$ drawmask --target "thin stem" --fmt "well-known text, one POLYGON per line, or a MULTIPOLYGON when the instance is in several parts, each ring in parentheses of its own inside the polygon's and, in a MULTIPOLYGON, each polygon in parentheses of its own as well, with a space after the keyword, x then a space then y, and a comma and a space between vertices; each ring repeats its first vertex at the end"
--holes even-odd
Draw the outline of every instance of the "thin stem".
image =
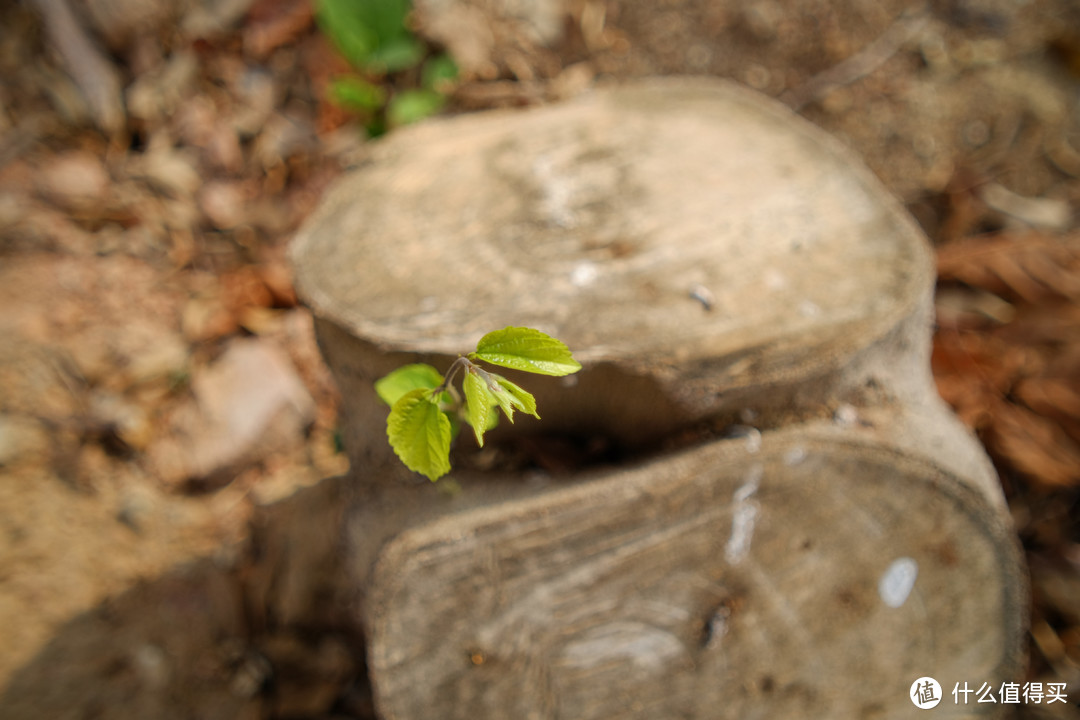
POLYGON ((434 390, 434 394, 437 395, 445 391, 450 387, 456 373, 463 367, 472 367, 473 363, 465 356, 459 356, 452 364, 445 375, 442 383, 434 390))

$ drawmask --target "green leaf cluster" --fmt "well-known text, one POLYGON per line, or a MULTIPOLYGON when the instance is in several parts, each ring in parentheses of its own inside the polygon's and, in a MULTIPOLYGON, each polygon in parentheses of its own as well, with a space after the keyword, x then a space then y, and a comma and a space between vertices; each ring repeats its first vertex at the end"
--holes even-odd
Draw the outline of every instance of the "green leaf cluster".
POLYGON ((428 364, 411 364, 395 370, 375 383, 376 394, 392 408, 386 422, 389 444, 406 467, 435 481, 450 470, 449 455, 451 444, 461 421, 471 426, 479 446, 484 445, 484 433, 496 426, 500 411, 512 423, 516 410, 539 419, 535 399, 530 393, 501 375, 484 369, 474 361, 481 361, 498 366, 542 375, 563 376, 577 372, 581 367, 564 343, 537 330, 519 327, 508 327, 485 335, 479 342, 476 351, 455 360, 445 376, 428 364), (463 398, 452 383, 457 372, 463 372, 463 398))
POLYGON ((356 71, 333 79, 328 90, 328 98, 340 107, 363 117, 371 135, 381 134, 388 128, 415 122, 441 111, 457 76, 457 67, 447 55, 428 56, 428 48, 408 29, 408 18, 411 8, 410 0, 317 0, 316 19, 319 27, 356 71), (387 74, 397 74, 397 89, 391 90, 387 74), (418 83, 420 87, 407 87, 418 83))
POLYGON ((317 23, 348 61, 356 68, 369 67, 386 71, 395 71, 414 66, 423 58, 424 47, 407 28, 406 23, 410 9, 410 0, 319 0, 316 12, 317 23))

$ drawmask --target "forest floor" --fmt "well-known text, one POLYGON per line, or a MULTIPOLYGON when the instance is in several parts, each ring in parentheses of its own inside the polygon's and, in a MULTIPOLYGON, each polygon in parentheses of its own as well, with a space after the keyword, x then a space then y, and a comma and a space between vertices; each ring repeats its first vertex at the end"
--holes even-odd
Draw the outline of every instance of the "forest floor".
MULTIPOLYGON (((176 701, 200 717, 292 718, 371 717, 362 665, 346 638, 268 631, 230 591, 196 592, 191 584, 232 574, 176 575, 176 567, 234 568, 263 509, 348 468, 336 439, 338 397, 314 341, 310 314, 296 300, 284 251, 290 238, 336 176, 364 160, 368 142, 360 119, 327 100, 331 78, 350 69, 317 28, 310 0, 233 0, 225 2, 98 0, 70 4, 88 11, 65 23, 64 2, 39 0, 0 6, 0 551, 0 696, 4 717, 42 717, 32 700, 52 693, 59 708, 81 707, 77 717, 185 717, 139 699, 140 689, 170 685, 168 653, 129 628, 123 651, 102 651, 127 607, 161 601, 192 622, 217 601, 221 627, 189 629, 189 645, 243 637, 192 671, 200 683, 226 676, 230 702, 176 701), (79 654, 98 657, 93 667, 67 676, 54 663, 79 654), (273 684, 267 680, 289 665, 305 667, 305 682, 273 684), (170 582, 140 595, 139 587, 165 576, 170 582)), ((1031 680, 1069 683, 1069 705, 1024 706, 1029 717, 1080 718, 1080 230, 1080 6, 1069 0, 942 0, 924 5, 904 0, 756 0, 752 2, 591 0, 522 4, 513 18, 497 0, 462 0, 457 3, 416 2, 415 31, 427 44, 448 50, 461 67, 446 112, 553 103, 601 83, 645 75, 695 74, 728 77, 778 98, 853 147, 918 220, 937 249, 940 279, 933 365, 941 394, 982 440, 996 465, 1032 572, 1031 680)), ((404 73, 378 80, 390 91, 416 80, 404 73)))

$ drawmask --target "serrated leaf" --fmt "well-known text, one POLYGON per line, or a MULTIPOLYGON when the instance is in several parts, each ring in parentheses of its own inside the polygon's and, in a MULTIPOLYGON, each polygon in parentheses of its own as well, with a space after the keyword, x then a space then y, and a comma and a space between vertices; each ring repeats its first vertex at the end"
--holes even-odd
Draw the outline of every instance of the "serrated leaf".
POLYGON ((422 388, 433 389, 442 384, 444 378, 433 366, 421 363, 417 363, 404 366, 397 369, 375 382, 374 387, 379 398, 392 407, 403 396, 410 391, 422 388))
POLYGON ((513 396, 497 383, 497 375, 490 375, 489 379, 495 386, 489 385, 489 389, 493 398, 512 424, 514 421, 513 414, 517 405, 513 396))
MULTIPOLYGON (((501 408, 512 424, 515 406, 514 398, 497 383, 502 377, 496 374, 487 372, 473 364, 469 372, 476 375, 484 384, 488 392, 490 402, 492 406, 501 408)), ((488 429, 492 429, 497 425, 498 413, 494 411, 491 416, 492 421, 488 429)))
POLYGON ((581 367, 564 343, 535 329, 520 327, 508 327, 485 335, 479 342, 476 351, 470 354, 469 358, 482 360, 498 366, 551 376, 563 376, 577 372, 581 367))
POLYGON ((439 408, 431 390, 419 388, 404 394, 393 406, 387 420, 387 433, 390 444, 399 458, 409 469, 422 474, 435 481, 450 470, 449 456, 451 433, 450 420, 439 408))
POLYGON ((495 429, 499 423, 499 414, 496 412, 490 412, 488 416, 487 424, 485 428, 485 432, 495 429))
POLYGON ((497 402, 487 384, 478 374, 470 371, 466 372, 463 384, 467 407, 467 420, 473 428, 478 444, 483 447, 483 434, 489 427, 491 411, 497 402))
MULTIPOLYGON (((502 397, 507 398, 507 402, 514 408, 540 419, 537 410, 534 396, 516 384, 498 375, 492 375, 504 392, 493 393, 498 401, 502 397)), ((512 420, 512 412, 507 412, 508 417, 512 420)))

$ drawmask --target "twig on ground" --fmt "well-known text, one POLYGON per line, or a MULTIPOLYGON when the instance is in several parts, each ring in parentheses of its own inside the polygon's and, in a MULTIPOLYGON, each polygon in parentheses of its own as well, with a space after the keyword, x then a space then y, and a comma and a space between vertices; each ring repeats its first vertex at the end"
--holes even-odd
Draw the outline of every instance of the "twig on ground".
POLYGON ((911 39, 924 29, 931 17, 927 5, 918 5, 906 11, 875 40, 858 52, 825 71, 821 72, 799 87, 785 92, 780 99, 797 111, 810 103, 823 97, 835 88, 850 84, 874 71, 882 65, 911 39))
POLYGON ((62 58, 68 72, 81 92, 97 125, 106 132, 113 133, 121 130, 125 122, 125 112, 122 100, 119 74, 79 23, 66 0, 31 0, 31 4, 36 8, 42 18, 51 42, 62 58))

